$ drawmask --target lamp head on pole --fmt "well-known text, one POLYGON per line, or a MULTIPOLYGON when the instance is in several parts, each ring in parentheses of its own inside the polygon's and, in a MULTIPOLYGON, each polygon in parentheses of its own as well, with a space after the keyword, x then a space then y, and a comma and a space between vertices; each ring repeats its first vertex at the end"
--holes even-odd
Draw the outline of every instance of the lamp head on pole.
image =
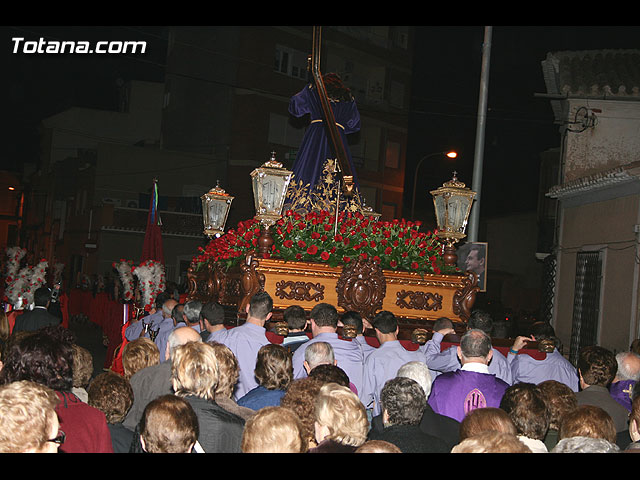
POLYGON ((275 152, 272 152, 270 160, 263 164, 260 168, 256 168, 251 174, 254 200, 256 214, 254 218, 264 225, 269 226, 273 225, 281 217, 286 193, 288 187, 292 176, 292 172, 285 169, 275 158, 275 152))
POLYGON ((204 234, 210 238, 219 236, 223 234, 231 204, 234 198, 228 194, 220 187, 218 181, 216 186, 208 192, 201 196, 202 204, 204 228, 204 234))
POLYGON ((269 229, 273 225, 281 218, 286 194, 293 172, 285 169, 275 158, 275 152, 271 152, 271 159, 251 173, 255 208, 256 212, 254 218, 262 224, 262 233, 258 240, 259 249, 259 253, 264 254, 269 254, 273 241, 269 229))
POLYGON ((462 239, 466 236, 465 232, 472 204, 476 193, 467 188, 464 183, 460 182, 457 177, 457 172, 453 172, 453 178, 437 189, 430 192, 433 197, 438 230, 437 235, 445 241, 450 253, 454 250, 453 245, 462 239))

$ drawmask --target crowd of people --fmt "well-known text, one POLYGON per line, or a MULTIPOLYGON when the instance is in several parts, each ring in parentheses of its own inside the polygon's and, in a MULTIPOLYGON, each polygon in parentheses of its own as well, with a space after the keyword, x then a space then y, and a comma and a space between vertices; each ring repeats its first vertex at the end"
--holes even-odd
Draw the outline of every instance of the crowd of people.
POLYGON ((3 335, 0 379, 0 452, 129 453, 635 453, 640 453, 640 356, 636 342, 626 351, 616 353, 597 345, 582 348, 575 367, 562 355, 560 343, 549 323, 535 323, 527 335, 517 336, 506 356, 492 345, 492 317, 483 311, 474 311, 458 344, 442 346, 445 335, 454 332, 451 320, 443 317, 434 322, 432 336, 426 343, 409 348, 399 340, 398 320, 392 312, 382 311, 368 322, 355 312, 339 313, 333 304, 319 303, 308 314, 298 306, 289 307, 282 314, 287 327, 274 342, 267 329, 273 313, 273 299, 264 291, 251 297, 243 324, 227 328, 222 306, 190 299, 183 304, 169 294, 159 294, 152 312, 123 329, 122 373, 110 370, 94 375, 91 354, 75 343, 74 334, 47 315, 44 291, 36 294, 36 308, 17 317, 13 330, 3 335), (375 333, 375 343, 363 336, 369 326, 375 333), (532 356, 524 350, 535 343, 539 355, 532 356))

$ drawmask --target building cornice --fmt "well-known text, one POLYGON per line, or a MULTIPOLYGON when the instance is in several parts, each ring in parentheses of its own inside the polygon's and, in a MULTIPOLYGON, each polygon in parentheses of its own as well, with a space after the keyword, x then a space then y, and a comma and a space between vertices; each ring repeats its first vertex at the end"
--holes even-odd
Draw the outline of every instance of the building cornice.
POLYGON ((546 194, 547 197, 561 199, 577 195, 582 195, 624 183, 640 180, 640 161, 624 165, 583 177, 552 187, 546 194))

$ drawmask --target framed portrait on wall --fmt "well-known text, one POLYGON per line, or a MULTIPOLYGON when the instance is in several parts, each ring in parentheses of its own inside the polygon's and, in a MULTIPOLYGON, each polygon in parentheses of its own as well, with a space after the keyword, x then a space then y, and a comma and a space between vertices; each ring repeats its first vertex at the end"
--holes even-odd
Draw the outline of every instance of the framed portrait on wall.
POLYGON ((478 286, 481 292, 486 292, 486 282, 488 243, 484 242, 469 242, 460 246, 457 250, 458 259, 457 264, 458 268, 463 271, 472 271, 478 275, 478 286))

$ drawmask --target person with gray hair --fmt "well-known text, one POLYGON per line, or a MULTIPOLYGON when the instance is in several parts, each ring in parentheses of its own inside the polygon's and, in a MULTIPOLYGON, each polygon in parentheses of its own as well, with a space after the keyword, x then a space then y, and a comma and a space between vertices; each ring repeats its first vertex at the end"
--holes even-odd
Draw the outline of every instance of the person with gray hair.
MULTIPOLYGON (((141 369, 130 378, 130 382, 134 392, 134 402, 129 412, 123 422, 124 427, 134 430, 138 424, 146 406, 150 401, 161 395, 173 393, 171 381, 171 362, 167 361, 141 369)), ((185 326, 174 329, 168 336, 165 351, 165 355, 170 359, 172 353, 176 347, 191 341, 202 342, 200 335, 194 329, 185 326)))
POLYGON ((615 444, 604 439, 578 436, 572 437, 561 439, 549 453, 616 453, 620 452, 620 448, 615 444))
POLYGON ((319 365, 329 364, 330 365, 336 365, 335 355, 331 344, 324 342, 316 342, 309 345, 304 352, 304 367, 308 375, 312 369, 319 365))
POLYGON ((434 380, 428 402, 435 412, 455 419, 460 422, 465 417, 466 413, 476 408, 491 407, 499 407, 501 399, 509 385, 503 380, 490 373, 487 366, 493 356, 491 338, 484 331, 477 329, 469 329, 461 338, 457 351, 462 367, 456 371, 443 373, 434 380))
POLYGON ((333 348, 337 366, 343 369, 358 392, 362 392, 363 377, 364 354, 360 345, 354 342, 339 338, 337 330, 340 316, 335 306, 327 303, 319 303, 314 306, 309 315, 312 338, 297 348, 293 355, 294 378, 303 378, 307 375, 304 365, 304 351, 312 344, 320 341, 330 343, 333 348))
POLYGON ((183 315, 186 325, 195 329, 199 333, 201 332, 200 319, 200 314, 203 306, 202 302, 196 300, 192 300, 185 303, 183 311, 183 315))
POLYGON ((417 361, 411 361, 406 363, 399 368, 396 377, 404 377, 412 379, 418 383, 422 388, 425 394, 425 397, 428 398, 431 392, 432 382, 432 378, 429 369, 424 362, 417 361))
POLYGON ((381 391, 382 414, 384 426, 382 430, 370 430, 367 440, 383 440, 398 446, 403 453, 448 453, 450 449, 442 439, 423 432, 419 425, 426 405, 426 397, 422 388, 416 381, 406 377, 397 377, 387 381, 381 391))
POLYGON ((610 393, 613 398, 630 412, 632 403, 632 394, 634 386, 640 379, 640 356, 630 351, 617 353, 615 357, 618 366, 616 375, 608 388, 610 393))
POLYGON ((179 302, 171 298, 163 302, 161 309, 162 315, 162 320, 156 322, 156 326, 152 325, 150 328, 155 332, 155 336, 151 336, 152 340, 156 343, 160 352, 160 362, 165 362, 167 359, 165 355, 167 339, 168 336, 175 327, 174 321, 172 315, 173 310, 179 302))
MULTIPOLYGON (((460 439, 460 423, 452 418, 436 413, 428 403, 426 403, 424 409, 419 425, 421 431, 427 434, 434 436, 443 440, 449 449, 459 443, 460 439)), ((425 397, 428 398, 431 392, 432 386, 432 380, 429 369, 423 362, 416 361, 412 361, 405 364, 398 369, 397 376, 411 379, 417 382, 422 388, 425 393, 425 397)), ((372 417, 371 426, 371 430, 375 432, 383 431, 384 426, 382 418, 382 414, 372 417)))

